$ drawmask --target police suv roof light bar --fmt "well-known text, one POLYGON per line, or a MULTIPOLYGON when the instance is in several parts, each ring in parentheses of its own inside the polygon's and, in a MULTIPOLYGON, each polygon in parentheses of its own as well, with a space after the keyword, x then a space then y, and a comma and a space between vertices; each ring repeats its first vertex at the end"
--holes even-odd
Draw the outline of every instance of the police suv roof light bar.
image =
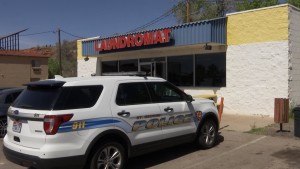
POLYGON ((103 76, 140 76, 142 77, 147 76, 147 73, 142 71, 139 71, 135 72, 114 72, 106 73, 102 73, 103 76))

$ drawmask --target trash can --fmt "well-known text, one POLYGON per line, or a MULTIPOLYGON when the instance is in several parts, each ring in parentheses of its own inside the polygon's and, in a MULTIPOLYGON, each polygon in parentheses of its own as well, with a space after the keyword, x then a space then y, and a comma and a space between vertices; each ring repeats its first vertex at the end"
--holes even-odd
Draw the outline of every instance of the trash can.
MULTIPOLYGON (((276 123, 280 123, 282 126, 282 123, 288 123, 289 121, 289 115, 288 117, 289 109, 289 99, 287 98, 275 98, 274 109, 274 122, 276 123)), ((282 129, 283 128, 279 129, 282 130, 282 129)))
POLYGON ((296 137, 300 137, 300 105, 296 106, 293 110, 294 116, 294 136, 296 137))

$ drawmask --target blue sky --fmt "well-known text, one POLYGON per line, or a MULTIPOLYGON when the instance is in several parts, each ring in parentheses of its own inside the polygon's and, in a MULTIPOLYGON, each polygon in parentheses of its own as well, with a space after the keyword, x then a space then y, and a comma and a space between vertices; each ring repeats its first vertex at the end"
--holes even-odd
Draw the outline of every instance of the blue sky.
MULTIPOLYGON (((42 32, 48 32, 37 35, 25 36, 20 36, 20 48, 28 48, 40 45, 54 45, 57 41, 57 34, 50 31, 55 31, 59 28, 69 33, 82 37, 92 37, 99 36, 106 37, 118 33, 122 34, 145 24, 160 16, 178 2, 178 0, 0 0, 0 37, 18 31, 28 28, 30 29, 20 34, 25 35, 42 32)), ((173 15, 172 15, 146 29, 158 28, 167 26, 176 25, 176 20, 173 15)), ((77 39, 63 32, 61 34, 61 38, 67 40, 77 39)))
MULTIPOLYGON (((56 31, 59 28, 74 35, 86 38, 98 36, 105 37, 110 36, 117 33, 122 34, 134 29, 147 23, 160 16, 177 4, 181 0, 0 0, 0 37, 18 31, 28 28, 30 29, 20 34, 25 35, 43 32, 47 32, 42 34, 26 36, 20 36, 20 48, 27 48, 46 45, 55 45, 58 39, 56 31)), ((177 24, 174 16, 170 15, 159 22, 145 29, 158 28, 175 25, 177 24)), ((62 32, 61 35, 61 40, 73 40, 77 38, 62 32)), ((284 2, 286 0, 280 0, 280 2, 284 2)))

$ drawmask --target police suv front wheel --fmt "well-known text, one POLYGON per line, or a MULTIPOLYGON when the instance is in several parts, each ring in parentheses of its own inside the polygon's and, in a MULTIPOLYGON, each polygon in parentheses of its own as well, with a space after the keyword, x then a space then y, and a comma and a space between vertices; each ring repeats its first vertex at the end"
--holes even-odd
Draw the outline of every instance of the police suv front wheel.
POLYGON ((204 149, 208 149, 214 146, 216 141, 217 135, 217 126, 214 120, 209 119, 205 121, 203 125, 202 125, 198 134, 197 140, 197 144, 202 148, 204 149))
POLYGON ((99 144, 96 148, 92 156, 92 158, 90 162, 90 169, 123 169, 124 167, 126 158, 125 157, 125 152, 123 146, 117 142, 104 142, 103 144, 99 144))

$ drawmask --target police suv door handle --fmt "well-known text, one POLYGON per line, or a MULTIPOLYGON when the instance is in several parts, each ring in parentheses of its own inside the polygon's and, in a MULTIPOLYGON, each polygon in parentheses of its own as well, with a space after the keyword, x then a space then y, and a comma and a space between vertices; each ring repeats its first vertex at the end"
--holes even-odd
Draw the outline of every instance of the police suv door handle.
POLYGON ((116 113, 120 116, 125 117, 129 117, 130 116, 130 112, 127 112, 123 110, 123 111, 116 113))
POLYGON ((164 109, 164 111, 169 112, 173 111, 173 108, 169 107, 168 107, 164 109))

